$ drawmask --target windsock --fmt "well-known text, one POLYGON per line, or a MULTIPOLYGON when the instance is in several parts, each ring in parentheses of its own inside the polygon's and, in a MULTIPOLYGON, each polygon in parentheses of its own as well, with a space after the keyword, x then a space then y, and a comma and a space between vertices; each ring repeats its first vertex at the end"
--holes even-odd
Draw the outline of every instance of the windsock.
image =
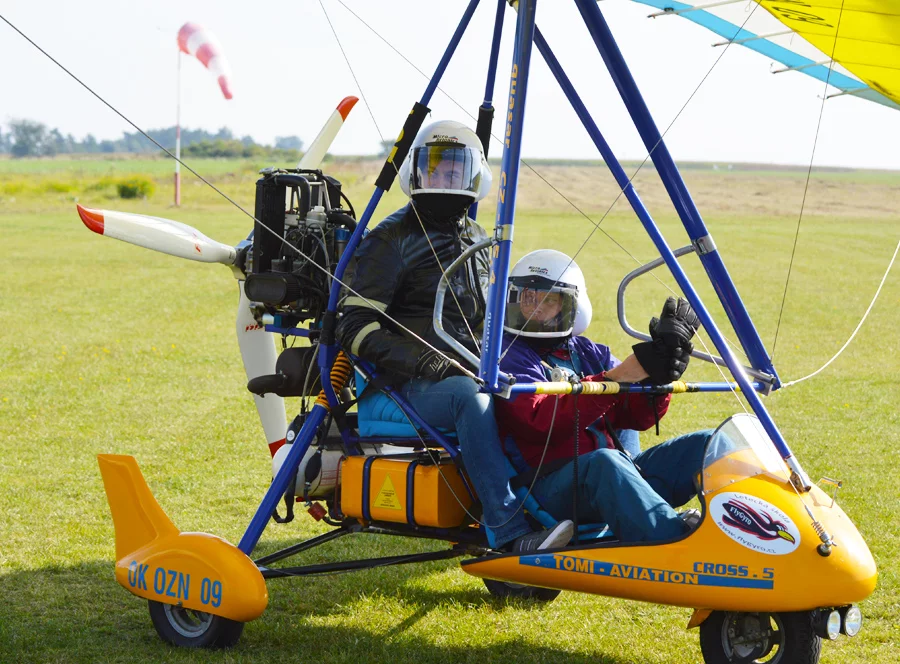
POLYGON ((217 77, 218 83, 225 98, 230 100, 232 96, 230 88, 230 69, 227 62, 221 53, 221 49, 218 43, 212 35, 196 24, 187 22, 179 31, 177 40, 180 51, 192 56, 196 56, 199 61, 217 77))

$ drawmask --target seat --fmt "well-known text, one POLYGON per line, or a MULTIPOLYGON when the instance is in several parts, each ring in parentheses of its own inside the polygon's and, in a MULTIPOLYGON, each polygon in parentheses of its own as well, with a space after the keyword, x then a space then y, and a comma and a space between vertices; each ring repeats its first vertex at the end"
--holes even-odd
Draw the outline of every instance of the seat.
MULTIPOLYGON (((407 416, 395 400, 380 390, 374 389, 366 390, 367 382, 366 378, 357 368, 356 373, 356 388, 359 399, 357 406, 359 434, 361 438, 392 438, 396 439, 411 438, 416 439, 419 435, 407 416)), ((455 433, 444 429, 436 429, 449 438, 455 439, 455 433)))
MULTIPOLYGON (((392 439, 418 438, 418 433, 403 410, 393 398, 379 389, 366 389, 368 381, 358 368, 355 373, 357 395, 361 395, 357 404, 359 434, 361 438, 392 439)), ((538 504, 534 496, 528 495, 528 487, 520 487, 514 492, 519 499, 524 501, 524 507, 544 528, 552 528, 558 522, 538 504)), ((615 538, 606 524, 580 524, 577 541, 607 541, 615 538)), ((509 459, 521 457, 511 440, 506 440, 504 446, 508 456, 507 469, 510 479, 519 473, 509 459)), ((443 429, 436 429, 449 439, 456 439, 456 433, 443 429)))

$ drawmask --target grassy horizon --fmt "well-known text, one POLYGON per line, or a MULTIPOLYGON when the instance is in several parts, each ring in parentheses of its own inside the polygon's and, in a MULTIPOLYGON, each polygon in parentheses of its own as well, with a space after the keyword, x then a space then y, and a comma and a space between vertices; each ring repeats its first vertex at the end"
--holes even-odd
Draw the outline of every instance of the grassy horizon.
MULTIPOLYGON (((316 578, 272 581, 268 610, 248 626, 236 650, 225 652, 194 652, 166 647, 155 634, 144 603, 118 586, 113 578, 113 528, 96 462, 96 453, 134 454, 160 505, 182 531, 206 531, 238 542, 270 480, 270 459, 242 368, 234 331, 237 288, 228 268, 176 259, 89 233, 76 215, 73 202, 179 219, 222 243, 246 238, 250 220, 203 186, 187 181, 183 208, 174 210, 162 185, 149 200, 120 201, 107 191, 85 195, 83 184, 106 176, 104 161, 90 174, 32 172, 72 186, 66 193, 24 188, 16 195, 3 194, 3 184, 31 177, 0 159, 0 221, 6 245, 0 275, 0 538, 0 662, 463 662, 700 663, 696 631, 685 631, 690 610, 566 592, 550 605, 497 601, 451 561, 316 578)), ((865 537, 880 569, 878 588, 862 606, 864 625, 859 637, 823 644, 823 664, 896 662, 898 642, 900 523, 897 518, 900 435, 897 326, 900 280, 894 271, 856 340, 821 376, 767 397, 767 406, 811 478, 834 477, 846 482, 837 499, 865 537)), ((848 338, 871 300, 900 235, 899 175, 860 179, 852 175, 814 178, 799 234, 774 360, 783 380, 799 379, 823 365, 848 338)), ((624 357, 632 344, 615 322, 615 287, 628 271, 656 254, 642 229, 620 202, 594 231, 616 194, 599 168, 547 166, 540 173, 579 207, 572 210, 534 176, 524 174, 518 204, 515 257, 544 246, 575 254, 586 275, 595 315, 588 334, 624 357)), ((804 178, 762 177, 757 173, 691 172, 687 181, 767 348, 772 348, 798 222, 804 178)), ((742 407, 731 394, 677 397, 662 425, 662 438, 643 433, 643 447, 687 431, 713 426, 742 407)), ((441 543, 368 536, 345 538, 297 558, 297 564, 441 549, 441 543)), ((645 201, 673 246, 687 242, 651 171, 635 179, 645 201)), ((637 280, 629 291, 628 319, 642 329, 669 292, 651 277, 637 280)), ((365 205, 377 164, 336 162, 330 172, 342 180, 358 211, 365 205)), ((224 191, 252 210, 254 167, 226 161, 217 176, 224 191)), ((323 531, 300 509, 294 523, 266 528, 260 553, 323 531)), ((689 275, 719 322, 725 319, 697 261, 684 261, 689 275)), ((720 380, 717 369, 694 361, 686 379, 720 380)), ((403 202, 395 186, 375 212, 378 220, 403 202)), ((493 226, 494 196, 478 212, 485 227, 493 226)), ((299 404, 288 399, 289 418, 299 404)))

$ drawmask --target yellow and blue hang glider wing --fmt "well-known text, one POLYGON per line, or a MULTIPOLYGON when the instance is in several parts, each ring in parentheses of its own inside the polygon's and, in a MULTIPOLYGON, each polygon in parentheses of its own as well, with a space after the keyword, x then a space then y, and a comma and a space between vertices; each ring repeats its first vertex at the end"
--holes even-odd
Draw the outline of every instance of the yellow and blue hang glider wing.
MULTIPOLYGON (((742 28, 712 13, 704 8, 670 0, 634 0, 661 11, 650 16, 675 14, 700 25, 725 38, 728 42, 749 48, 783 64, 788 70, 799 71, 839 89, 845 94, 856 96, 900 110, 900 0, 757 0, 760 5, 793 32, 803 37, 813 46, 854 76, 849 76, 828 65, 803 56, 771 40, 777 34, 761 35, 742 28)), ((715 2, 705 6, 710 8, 733 3, 729 2, 715 2)))

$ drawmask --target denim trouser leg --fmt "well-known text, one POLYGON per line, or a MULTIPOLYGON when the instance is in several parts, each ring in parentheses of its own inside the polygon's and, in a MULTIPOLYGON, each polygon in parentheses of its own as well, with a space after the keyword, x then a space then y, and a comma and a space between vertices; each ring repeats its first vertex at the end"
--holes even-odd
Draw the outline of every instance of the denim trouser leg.
MULTIPOLYGON (((606 522, 622 542, 659 541, 676 538, 684 532, 684 524, 672 507, 686 503, 694 494, 693 478, 700 471, 706 442, 711 432, 705 431, 676 438, 637 455, 634 463, 624 454, 616 450, 599 449, 579 457, 579 519, 583 522, 606 522), (636 462, 649 479, 645 481, 635 466, 636 462)), ((565 467, 537 481, 534 492, 541 505, 557 519, 568 518, 573 508, 573 466, 570 462, 565 467)))
POLYGON ((484 523, 490 527, 489 538, 492 545, 498 547, 532 531, 509 485, 506 459, 499 437, 491 395, 481 392, 473 380, 464 376, 455 376, 438 382, 416 378, 401 387, 402 394, 425 421, 434 426, 456 431, 467 473, 482 503, 484 523))
POLYGON ((622 446, 633 458, 641 453, 640 440, 638 431, 630 429, 617 430, 617 435, 622 446))
POLYGON ((694 483, 694 479, 701 470, 707 442, 714 430, 703 430, 674 438, 650 448, 634 457, 635 463, 640 467, 643 477, 656 493, 674 507, 680 507, 696 495, 697 488, 694 483))

